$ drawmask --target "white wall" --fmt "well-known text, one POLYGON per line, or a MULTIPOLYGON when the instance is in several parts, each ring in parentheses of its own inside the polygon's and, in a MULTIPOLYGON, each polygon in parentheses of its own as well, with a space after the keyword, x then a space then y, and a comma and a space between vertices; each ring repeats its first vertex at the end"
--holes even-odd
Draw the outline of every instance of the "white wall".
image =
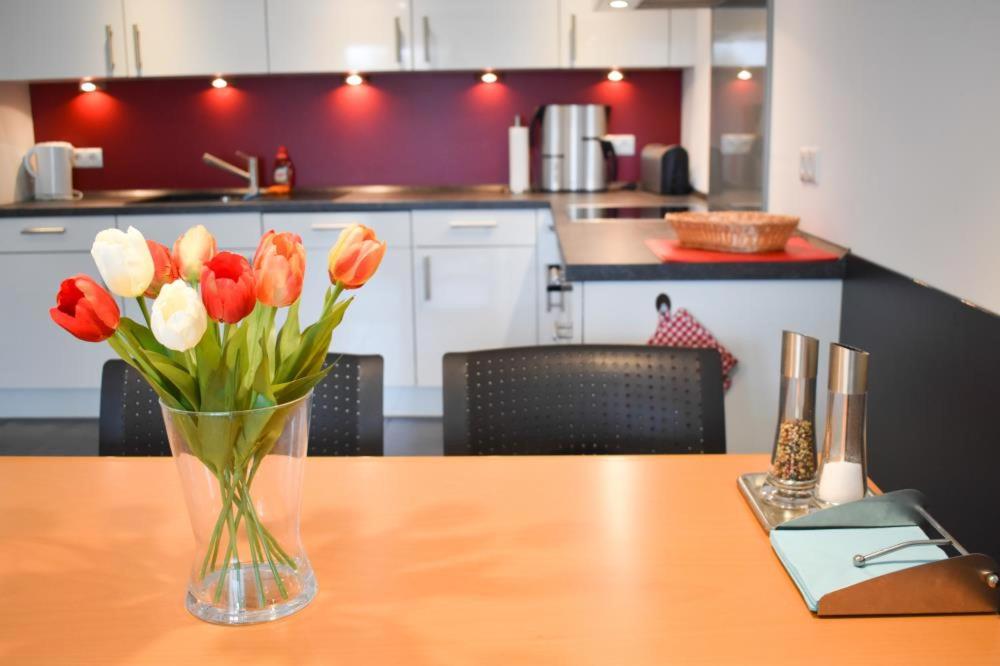
POLYGON ((27 176, 20 167, 23 154, 34 144, 34 137, 28 85, 24 83, 0 83, 0 204, 28 198, 30 191, 27 176))
POLYGON ((774 16, 769 207, 772 211, 799 214, 805 229, 852 248, 859 255, 1000 313, 1000 73, 1000 1, 984 0, 773 0, 774 16), (805 186, 798 179, 798 147, 819 146, 818 184, 805 186))
POLYGON ((696 35, 695 39, 696 63, 694 67, 685 68, 683 72, 681 116, 681 144, 688 151, 691 186, 698 191, 707 194, 709 187, 710 132, 711 100, 712 11, 707 9, 698 9, 696 19, 696 35))

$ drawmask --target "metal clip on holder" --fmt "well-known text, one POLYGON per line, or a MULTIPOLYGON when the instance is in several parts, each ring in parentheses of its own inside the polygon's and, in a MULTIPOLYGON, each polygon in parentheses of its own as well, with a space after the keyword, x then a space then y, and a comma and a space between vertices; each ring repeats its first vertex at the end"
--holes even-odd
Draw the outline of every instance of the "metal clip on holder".
POLYGON ((969 553, 926 511, 924 494, 911 489, 892 492, 821 510, 778 525, 775 529, 840 529, 874 527, 917 526, 929 535, 937 534, 937 538, 903 542, 866 554, 856 554, 853 559, 854 566, 862 567, 875 558, 916 545, 936 545, 944 547, 949 555, 947 559, 925 563, 881 576, 828 593, 819 599, 817 610, 819 616, 905 615, 920 614, 995 613, 1000 605, 1000 578, 996 561, 985 554, 969 553))

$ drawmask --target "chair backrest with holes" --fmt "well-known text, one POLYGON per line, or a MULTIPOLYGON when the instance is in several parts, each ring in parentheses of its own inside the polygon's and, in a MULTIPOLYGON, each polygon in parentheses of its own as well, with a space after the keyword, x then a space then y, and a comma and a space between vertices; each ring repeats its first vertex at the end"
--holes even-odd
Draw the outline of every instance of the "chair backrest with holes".
MULTIPOLYGON (((315 387, 310 422, 309 455, 330 456, 383 455, 383 358, 376 355, 329 354, 326 362, 335 366, 324 380, 315 387)), ((135 370, 119 359, 105 362, 102 378, 99 435, 99 455, 132 456, 167 456, 171 453, 157 395, 135 370)))
POLYGON ((638 346, 596 345, 570 345, 515 348, 448 354, 444 356, 444 448, 446 455, 545 454, 725 453, 725 431, 720 359, 717 350, 638 346))

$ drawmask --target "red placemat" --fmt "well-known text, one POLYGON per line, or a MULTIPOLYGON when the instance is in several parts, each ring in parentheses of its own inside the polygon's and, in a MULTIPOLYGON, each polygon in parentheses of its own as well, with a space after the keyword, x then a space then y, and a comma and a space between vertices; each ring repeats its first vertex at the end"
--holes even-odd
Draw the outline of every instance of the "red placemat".
POLYGON ((792 236, 786 245, 784 251, 755 254, 747 253, 734 253, 704 250, 682 247, 676 239, 646 239, 645 244, 662 262, 705 263, 779 262, 801 262, 830 261, 839 259, 839 255, 824 250, 814 245, 801 236, 792 236))

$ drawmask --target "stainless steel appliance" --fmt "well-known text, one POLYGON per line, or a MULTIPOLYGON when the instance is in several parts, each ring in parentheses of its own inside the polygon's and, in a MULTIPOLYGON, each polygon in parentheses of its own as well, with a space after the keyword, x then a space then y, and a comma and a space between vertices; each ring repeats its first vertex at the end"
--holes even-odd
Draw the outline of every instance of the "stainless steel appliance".
POLYGON ((647 144, 641 151, 641 183, 642 189, 654 193, 672 195, 686 195, 692 192, 689 177, 689 164, 687 151, 679 145, 654 144, 647 144))
POLYGON ((607 105, 587 104, 549 104, 539 108, 532 122, 532 131, 540 125, 540 149, 539 190, 550 192, 590 192, 603 191, 616 176, 616 158, 612 143, 605 138, 610 109, 607 105))

